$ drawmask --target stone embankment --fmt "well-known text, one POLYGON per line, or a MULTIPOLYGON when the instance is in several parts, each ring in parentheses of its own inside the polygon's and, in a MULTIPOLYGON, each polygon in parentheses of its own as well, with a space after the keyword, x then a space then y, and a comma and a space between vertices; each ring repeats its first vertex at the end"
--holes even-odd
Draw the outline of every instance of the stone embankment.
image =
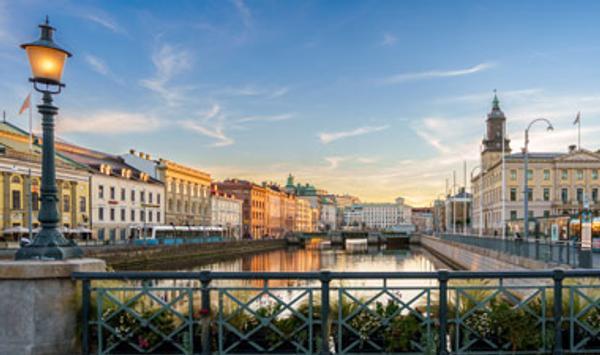
POLYGON ((192 244, 173 246, 136 246, 128 245, 85 248, 85 256, 102 259, 112 268, 116 270, 143 270, 182 269, 227 260, 235 257, 284 248, 286 244, 286 240, 246 240, 218 243, 192 244))

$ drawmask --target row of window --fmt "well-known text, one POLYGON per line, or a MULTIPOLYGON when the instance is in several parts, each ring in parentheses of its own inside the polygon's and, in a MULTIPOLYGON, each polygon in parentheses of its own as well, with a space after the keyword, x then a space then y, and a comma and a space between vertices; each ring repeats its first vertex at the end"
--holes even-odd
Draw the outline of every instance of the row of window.
POLYGON ((184 184, 183 182, 178 183, 173 179, 168 186, 169 192, 178 193, 182 194, 185 193, 194 197, 200 197, 207 198, 209 194, 209 190, 208 187, 202 186, 195 184, 188 183, 184 184))
MULTIPOLYGON (((575 172, 575 178, 578 180, 584 180, 584 169, 576 169, 575 172)), ((561 180, 568 180, 569 176, 569 169, 560 169, 561 176, 561 180)), ((543 175, 543 180, 548 181, 550 180, 550 169, 545 169, 542 171, 543 175)), ((510 169, 510 180, 517 180, 517 169, 510 169)), ((598 169, 593 169, 591 172, 591 176, 592 180, 598 180, 599 172, 598 174, 598 169)), ((527 174, 527 179, 532 181, 534 173, 532 169, 528 169, 527 174)))
MULTIPOLYGON (((23 209, 25 205, 22 200, 22 194, 20 190, 12 190, 11 195, 11 210, 19 210, 23 209)), ((71 195, 63 195, 62 202, 62 212, 68 213, 72 211, 71 204, 71 195)), ((38 192, 32 192, 31 201, 32 199, 32 211, 38 211, 40 207, 40 196, 38 192)), ((87 200, 85 196, 80 196, 78 203, 79 212, 84 214, 87 210, 87 200)))
POLYGON ((177 200, 174 204, 173 199, 169 198, 167 204, 167 212, 172 213, 172 212, 181 213, 181 212, 194 214, 199 213, 207 213, 208 207, 208 203, 205 207, 201 203, 195 202, 190 203, 186 201, 177 200))
MULTIPOLYGON (((117 200, 116 193, 116 188, 113 186, 109 186, 109 200, 117 200)), ((105 195, 105 187, 102 185, 98 185, 98 199, 104 199, 105 195)), ((126 201, 127 196, 127 192, 125 188, 120 188, 120 201, 126 201)), ((139 198, 140 202, 145 203, 146 192, 142 190, 143 191, 139 191, 139 198)), ((131 189, 130 194, 130 201, 135 203, 136 199, 136 190, 131 189)), ((154 196, 152 192, 148 192, 148 203, 154 203, 154 196)), ((161 197, 160 193, 156 193, 156 203, 160 205, 161 197)))
MULTIPOLYGON (((569 200, 569 188, 561 188, 561 201, 566 204, 569 200)), ((543 188, 542 195, 542 201, 551 201, 551 195, 550 188, 543 188)), ((584 188, 576 188, 576 200, 581 203, 584 198, 584 188)), ((510 188, 510 201, 517 201, 518 192, 516 188, 510 188)), ((598 188, 593 188, 591 192, 591 201, 596 202, 598 201, 598 188)), ((528 188, 528 200, 532 202, 533 198, 534 188, 528 188)))
MULTIPOLYGON (((161 214, 160 211, 156 211, 154 214, 152 210, 147 211, 148 221, 146 221, 146 210, 139 210, 137 213, 135 209, 130 209, 130 215, 129 222, 136 222, 136 215, 140 214, 139 215, 139 222, 153 222, 155 217, 155 221, 160 222, 161 218, 161 214)), ((108 220, 112 222, 112 221, 116 221, 117 217, 116 218, 117 208, 108 208, 108 220)), ((123 222, 127 222, 127 209, 121 208, 119 211, 119 221, 123 222)), ((105 207, 98 207, 98 221, 105 221, 105 207)))
MULTIPOLYGON (((510 213, 510 219, 512 220, 516 220, 517 218, 517 211, 515 210, 511 210, 510 213)), ((542 217, 546 218, 550 217, 550 211, 548 210, 544 210, 543 213, 542 217)), ((534 211, 530 211, 532 210, 528 211, 529 218, 534 218, 534 211)))

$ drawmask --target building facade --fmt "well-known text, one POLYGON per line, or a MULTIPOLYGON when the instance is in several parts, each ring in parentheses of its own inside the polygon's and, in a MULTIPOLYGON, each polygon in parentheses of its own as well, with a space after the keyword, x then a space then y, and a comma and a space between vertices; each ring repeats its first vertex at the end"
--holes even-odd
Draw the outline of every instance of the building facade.
POLYGON ((300 198, 296 198, 295 201, 296 206, 295 207, 294 231, 299 232, 314 232, 312 220, 312 210, 308 201, 300 198))
POLYGON ((226 232, 226 237, 232 239, 241 239, 242 235, 242 209, 243 201, 237 198, 233 194, 228 194, 218 190, 218 186, 213 183, 211 194, 211 211, 212 215, 211 224, 214 226, 219 226, 225 228, 226 232))
MULTIPOLYGON (((563 152, 532 152, 528 153, 527 192, 529 215, 532 219, 577 214, 582 207, 584 199, 588 199, 595 214, 600 210, 598 193, 600 188, 600 153, 570 146, 563 152)), ((492 111, 488 116, 487 125, 487 137, 484 141, 484 150, 482 154, 483 172, 473 177, 472 181, 473 197, 473 211, 472 216, 474 229, 478 231, 480 224, 485 234, 501 234, 503 226, 509 221, 523 219, 524 215, 524 188, 525 174, 522 153, 510 154, 509 140, 505 138, 504 181, 504 193, 503 195, 502 150, 498 150, 498 143, 502 142, 501 138, 493 140, 488 138, 501 136, 507 120, 499 107, 499 102, 495 96, 492 111), (495 117, 491 121, 489 117, 495 117)))
POLYGON ((472 206, 472 195, 466 192, 464 188, 460 188, 459 192, 453 195, 447 196, 444 207, 445 231, 453 233, 468 233, 470 226, 472 226, 471 220, 472 206))
POLYGON ((124 159, 120 157, 57 141, 56 148, 61 154, 78 163, 85 166, 92 172, 90 197, 91 203, 91 216, 92 234, 95 239, 104 240, 123 240, 142 236, 146 233, 145 229, 151 226, 164 224, 165 217, 164 202, 164 186, 162 182, 152 178, 146 173, 125 164, 124 159))
POLYGON ((433 208, 425 207, 420 208, 412 208, 411 221, 415 226, 415 231, 423 233, 432 233, 434 224, 433 221, 433 212, 434 212, 433 208))
POLYGON ((210 174, 197 169, 164 159, 153 160, 148 154, 140 152, 136 153, 135 150, 130 150, 129 154, 123 155, 125 163, 137 169, 146 173, 151 177, 164 183, 165 207, 165 223, 175 225, 210 225, 212 219, 210 198, 211 180, 210 174))
POLYGON ((358 227, 376 230, 390 230, 401 225, 411 224, 412 208, 404 203, 404 198, 397 198, 395 203, 365 203, 354 205, 344 210, 344 225, 352 227, 358 227))
MULTIPOLYGON (((4 233, 2 237, 14 240, 12 231, 24 231, 29 229, 29 212, 31 203, 31 220, 34 231, 39 227, 38 214, 41 204, 41 146, 37 140, 32 145, 30 150, 28 133, 7 122, 1 122, 0 127, 0 190, 2 194, 0 201, 0 225, 4 233)), ((60 226, 64 234, 71 238, 89 237, 91 224, 90 211, 90 173, 87 168, 67 158, 60 153, 56 153, 55 159, 56 169, 59 221, 60 226)))
POLYGON ((222 181, 216 183, 218 190, 230 194, 243 201, 242 208, 242 237, 246 239, 260 239, 267 236, 266 218, 267 208, 267 192, 265 187, 256 184, 245 180, 233 179, 222 181))

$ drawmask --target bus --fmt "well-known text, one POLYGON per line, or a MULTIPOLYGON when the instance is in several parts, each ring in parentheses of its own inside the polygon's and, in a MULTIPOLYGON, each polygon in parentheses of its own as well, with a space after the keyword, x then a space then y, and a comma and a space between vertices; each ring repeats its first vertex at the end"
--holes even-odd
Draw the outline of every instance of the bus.
POLYGON ((225 240, 226 231, 223 227, 209 226, 184 226, 156 225, 158 226, 136 227, 130 227, 130 235, 135 244, 140 245, 171 245, 207 243, 216 242, 221 242, 225 240))

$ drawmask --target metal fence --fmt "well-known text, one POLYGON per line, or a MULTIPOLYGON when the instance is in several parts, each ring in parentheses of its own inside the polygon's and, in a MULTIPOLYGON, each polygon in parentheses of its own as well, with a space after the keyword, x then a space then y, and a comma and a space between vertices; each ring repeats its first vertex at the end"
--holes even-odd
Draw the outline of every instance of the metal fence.
POLYGON ((528 240, 509 238, 501 238, 489 236, 481 237, 473 235, 451 234, 440 234, 441 239, 462 243, 493 250, 504 253, 533 259, 549 263, 569 265, 578 267, 580 262, 579 257, 579 243, 572 241, 551 241, 532 238, 528 240))
POLYGON ((176 353, 188 354, 231 353, 340 353, 484 354, 600 353, 600 270, 566 270, 491 272, 441 271, 434 272, 309 272, 305 273, 153 272, 74 273, 73 277, 82 282, 82 350, 83 354, 176 353))

